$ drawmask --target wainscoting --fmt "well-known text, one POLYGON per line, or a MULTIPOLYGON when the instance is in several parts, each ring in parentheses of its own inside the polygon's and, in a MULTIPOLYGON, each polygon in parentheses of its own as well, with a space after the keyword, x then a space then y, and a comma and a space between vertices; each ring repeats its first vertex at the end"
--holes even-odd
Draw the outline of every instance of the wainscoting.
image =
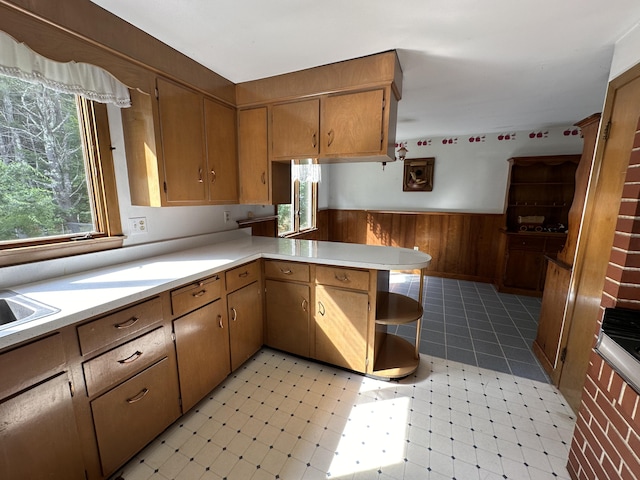
POLYGON ((422 251, 430 254, 433 259, 428 270, 428 275, 460 279, 494 283, 497 275, 496 271, 500 252, 500 228, 504 226, 503 214, 438 213, 430 212, 394 212, 355 210, 341 210, 329 209, 320 211, 318 215, 318 230, 311 233, 313 239, 365 244, 395 246, 410 248, 416 246, 422 251))

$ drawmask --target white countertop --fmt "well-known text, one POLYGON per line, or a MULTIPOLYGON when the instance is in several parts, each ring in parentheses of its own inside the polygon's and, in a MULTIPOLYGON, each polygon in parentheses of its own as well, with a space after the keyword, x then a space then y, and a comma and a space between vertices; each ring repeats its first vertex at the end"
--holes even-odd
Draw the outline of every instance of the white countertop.
POLYGON ((17 286, 11 290, 35 300, 59 309, 57 313, 33 321, 0 326, 0 349, 93 317, 230 268, 261 258, 302 261, 312 263, 380 270, 403 270, 424 268, 430 264, 431 257, 425 253, 403 248, 305 240, 243 236, 233 240, 97 269, 35 283, 17 286))

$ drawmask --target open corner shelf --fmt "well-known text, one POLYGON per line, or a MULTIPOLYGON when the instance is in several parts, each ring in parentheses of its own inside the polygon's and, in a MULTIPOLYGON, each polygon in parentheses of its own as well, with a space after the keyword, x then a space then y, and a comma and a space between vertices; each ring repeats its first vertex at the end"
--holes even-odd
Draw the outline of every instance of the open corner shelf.
POLYGON ((408 296, 392 292, 378 292, 376 311, 376 319, 375 362, 371 376, 389 379, 404 377, 416 371, 420 363, 419 348, 420 334, 423 311, 422 301, 424 282, 424 271, 420 271, 419 299, 416 300, 408 296), (387 326, 411 324, 415 322, 416 333, 414 345, 408 340, 387 332, 387 326))

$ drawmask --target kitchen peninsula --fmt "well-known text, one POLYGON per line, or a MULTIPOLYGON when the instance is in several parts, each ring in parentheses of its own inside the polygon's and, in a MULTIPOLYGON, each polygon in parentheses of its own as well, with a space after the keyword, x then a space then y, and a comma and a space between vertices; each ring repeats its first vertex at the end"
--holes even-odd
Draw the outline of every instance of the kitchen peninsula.
POLYGON ((237 230, 229 240, 14 287, 16 293, 60 310, 31 322, 9 324, 0 329, 0 399, 10 399, 2 403, 2 417, 13 419, 8 430, 0 431, 0 438, 12 439, 17 461, 0 465, 0 478, 25 478, 45 469, 71 479, 108 477, 264 345, 369 375, 392 378, 404 376, 417 369, 419 358, 414 344, 387 332, 387 326, 397 323, 415 323, 417 343, 422 308, 414 299, 389 293, 389 271, 423 269, 430 263, 430 255, 409 249, 290 239, 254 237, 237 230), (381 304, 397 306, 396 316, 381 304), (31 439, 26 452, 21 438, 31 439))

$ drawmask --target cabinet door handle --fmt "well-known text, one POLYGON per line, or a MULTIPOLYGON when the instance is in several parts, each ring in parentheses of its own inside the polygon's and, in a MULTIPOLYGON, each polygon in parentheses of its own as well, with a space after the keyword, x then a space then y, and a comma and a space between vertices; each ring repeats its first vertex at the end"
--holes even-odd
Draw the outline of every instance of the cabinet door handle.
POLYGON ((321 301, 318 301, 318 313, 323 316, 324 316, 326 311, 324 306, 321 301))
POLYGON ((211 173, 211 182, 212 184, 216 182, 217 176, 217 175, 214 169, 212 169, 210 173, 211 173))
POLYGON ((292 270, 288 269, 286 269, 280 268, 281 273, 282 273, 286 275, 291 275, 293 273, 292 270))
POLYGON ((237 312, 235 308, 233 307, 231 307, 232 317, 232 321, 236 321, 237 319, 237 312))
POLYGON ((302 302, 301 306, 303 311, 306 312, 307 312, 308 301, 305 299, 303 299, 302 302))
POLYGON ((266 174, 267 173, 263 172, 261 174, 261 182, 263 185, 266 184, 266 174))
POLYGON ((312 147, 315 148, 317 147, 317 132, 314 132, 312 136, 312 147))
POLYGON ((149 389, 145 387, 136 395, 126 400, 129 404, 135 403, 141 400, 149 393, 149 389))
POLYGON ((117 363, 124 364, 132 363, 143 355, 143 352, 137 351, 130 356, 124 359, 120 360, 119 359, 117 363))
POLYGON ((203 296, 206 292, 206 291, 207 290, 203 289, 197 292, 192 294, 192 296, 196 298, 199 297, 203 296))
POLYGON ((224 328, 223 324, 223 320, 221 315, 218 315, 218 319, 219 325, 220 328, 224 328))
POLYGON ((340 276, 338 274, 334 274, 335 279, 341 282, 347 282, 348 280, 348 276, 345 274, 344 274, 340 276))
POLYGON ((334 140, 334 131, 332 128, 328 133, 328 141, 327 146, 331 146, 334 140))
POLYGON ((248 276, 249 274, 249 272, 247 271, 244 272, 239 274, 240 279, 241 278, 244 278, 248 276))
POLYGON ((124 322, 119 324, 115 324, 114 327, 118 329, 123 329, 131 327, 139 321, 139 318, 134 316, 135 317, 132 317, 128 320, 124 322))
POLYGON ((198 171, 199 176, 198 181, 199 183, 203 183, 203 170, 201 166, 198 171))

